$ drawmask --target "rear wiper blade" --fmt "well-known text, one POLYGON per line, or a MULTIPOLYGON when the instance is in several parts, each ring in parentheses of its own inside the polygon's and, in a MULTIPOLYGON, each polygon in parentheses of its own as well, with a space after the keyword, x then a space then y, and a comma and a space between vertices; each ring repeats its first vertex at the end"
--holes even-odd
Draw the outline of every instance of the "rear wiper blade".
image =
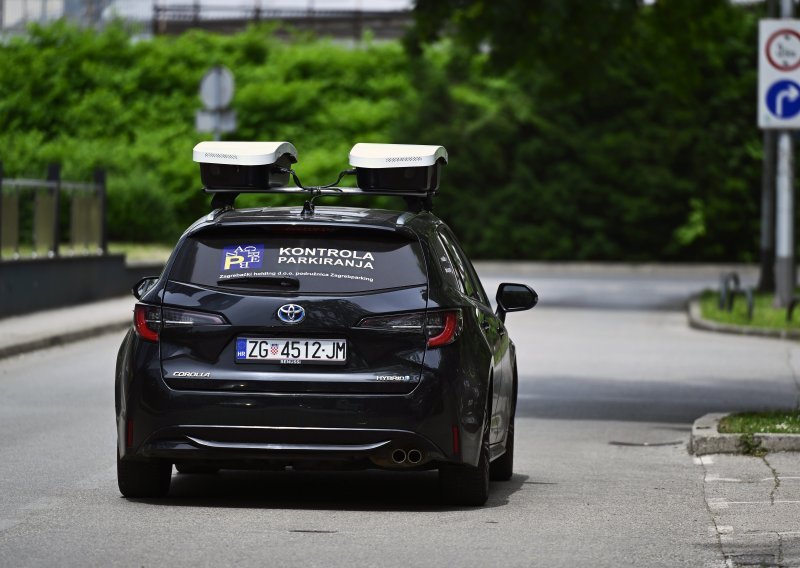
POLYGON ((278 277, 244 276, 237 276, 218 280, 218 284, 224 284, 228 283, 239 284, 252 284, 260 286, 265 286, 286 289, 296 289, 300 287, 300 283, 298 279, 294 278, 278 277))

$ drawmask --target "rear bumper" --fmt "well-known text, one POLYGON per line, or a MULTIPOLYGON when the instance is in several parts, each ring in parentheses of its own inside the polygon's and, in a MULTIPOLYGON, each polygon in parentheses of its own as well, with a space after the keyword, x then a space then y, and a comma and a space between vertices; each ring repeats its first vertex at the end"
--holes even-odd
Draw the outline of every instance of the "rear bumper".
POLYGON ((134 456, 149 459, 157 458, 177 462, 194 461, 213 462, 229 466, 290 465, 297 467, 316 462, 342 467, 424 468, 447 459, 439 447, 425 437, 409 431, 391 430, 265 427, 198 426, 167 427, 154 433, 139 448, 134 456), (413 449, 420 453, 411 461, 407 457, 413 449), (404 455, 405 459, 396 459, 404 455))

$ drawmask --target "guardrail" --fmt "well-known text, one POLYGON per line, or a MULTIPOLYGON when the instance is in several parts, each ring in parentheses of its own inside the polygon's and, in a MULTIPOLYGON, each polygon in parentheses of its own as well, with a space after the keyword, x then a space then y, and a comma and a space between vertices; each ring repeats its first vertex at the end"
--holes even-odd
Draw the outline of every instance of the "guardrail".
POLYGON ((92 183, 81 183, 61 180, 59 164, 50 164, 46 179, 4 178, 2 162, 0 164, 0 260, 15 260, 26 257, 34 258, 45 257, 53 258, 62 254, 62 242, 67 241, 69 255, 107 255, 107 240, 106 219, 107 215, 106 174, 103 169, 95 170, 92 183), (63 230, 66 221, 68 225, 68 231, 63 230), (68 239, 63 238, 68 233, 68 239))

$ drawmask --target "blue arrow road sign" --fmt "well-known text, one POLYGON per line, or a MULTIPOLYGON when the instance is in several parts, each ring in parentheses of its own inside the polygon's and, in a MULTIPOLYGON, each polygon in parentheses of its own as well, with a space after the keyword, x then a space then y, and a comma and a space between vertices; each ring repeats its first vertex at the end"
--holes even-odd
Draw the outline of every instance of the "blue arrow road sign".
POLYGON ((800 84, 790 80, 781 80, 774 83, 768 90, 766 94, 766 100, 767 106, 772 114, 778 118, 787 119, 791 119, 800 113, 800 84))

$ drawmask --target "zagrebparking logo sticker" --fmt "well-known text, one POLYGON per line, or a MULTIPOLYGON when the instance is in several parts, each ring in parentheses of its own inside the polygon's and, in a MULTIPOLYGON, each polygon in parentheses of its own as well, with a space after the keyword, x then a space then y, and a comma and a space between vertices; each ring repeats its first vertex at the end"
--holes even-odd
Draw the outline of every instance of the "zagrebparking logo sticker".
POLYGON ((246 245, 235 245, 224 247, 223 251, 221 268, 223 271, 240 270, 250 270, 262 268, 264 253, 264 245, 252 244, 246 245))

